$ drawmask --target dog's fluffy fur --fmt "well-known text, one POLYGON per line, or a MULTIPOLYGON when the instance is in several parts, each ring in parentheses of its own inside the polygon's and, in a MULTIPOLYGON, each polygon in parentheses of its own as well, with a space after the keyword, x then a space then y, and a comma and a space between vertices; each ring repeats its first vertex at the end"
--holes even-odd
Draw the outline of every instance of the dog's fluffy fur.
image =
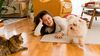
POLYGON ((67 35, 70 39, 70 43, 74 42, 73 41, 73 38, 76 37, 78 38, 78 41, 80 46, 84 46, 84 39, 83 39, 85 36, 87 32, 87 28, 86 21, 85 21, 79 17, 78 16, 70 15, 67 17, 68 22, 67 33, 67 35))

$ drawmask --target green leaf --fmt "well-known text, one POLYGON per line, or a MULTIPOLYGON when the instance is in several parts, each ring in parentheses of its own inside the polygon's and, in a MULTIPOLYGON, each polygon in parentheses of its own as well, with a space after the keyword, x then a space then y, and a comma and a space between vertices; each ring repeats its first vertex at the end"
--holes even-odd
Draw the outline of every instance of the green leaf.
POLYGON ((3 4, 5 0, 0 0, 0 15, 1 13, 3 4))

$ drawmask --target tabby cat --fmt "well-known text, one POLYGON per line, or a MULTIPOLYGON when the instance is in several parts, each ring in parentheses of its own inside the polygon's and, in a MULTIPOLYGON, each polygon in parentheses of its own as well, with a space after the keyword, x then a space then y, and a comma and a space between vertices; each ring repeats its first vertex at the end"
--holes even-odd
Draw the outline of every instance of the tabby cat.
POLYGON ((10 54, 16 53, 16 52, 27 49, 26 47, 22 47, 21 45, 23 42, 23 37, 22 39, 21 34, 17 34, 19 35, 13 35, 9 40, 5 39, 2 37, 0 37, 0 56, 8 56, 10 54))

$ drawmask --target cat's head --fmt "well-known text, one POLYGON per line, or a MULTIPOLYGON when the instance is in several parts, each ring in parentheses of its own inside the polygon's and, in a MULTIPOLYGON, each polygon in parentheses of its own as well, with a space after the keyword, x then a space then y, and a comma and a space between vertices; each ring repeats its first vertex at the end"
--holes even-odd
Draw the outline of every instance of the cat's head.
POLYGON ((20 34, 14 35, 9 39, 10 41, 16 44, 20 44, 19 45, 23 43, 23 39, 21 35, 21 32, 20 34))

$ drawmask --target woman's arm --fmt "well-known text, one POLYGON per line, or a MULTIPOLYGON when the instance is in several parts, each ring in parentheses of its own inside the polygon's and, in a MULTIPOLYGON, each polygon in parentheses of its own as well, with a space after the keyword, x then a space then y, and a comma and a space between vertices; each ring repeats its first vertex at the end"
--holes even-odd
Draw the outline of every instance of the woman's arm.
POLYGON ((67 33, 67 24, 68 26, 67 21, 66 23, 60 24, 59 24, 62 30, 59 32, 62 32, 65 36, 67 33))
POLYGON ((56 17, 54 17, 55 23, 58 24, 61 29, 61 31, 57 33, 58 37, 60 35, 61 36, 62 35, 66 35, 67 33, 67 27, 68 23, 66 19, 64 18, 62 18, 58 16, 56 17))
POLYGON ((41 20, 40 22, 36 28, 35 27, 34 34, 36 36, 40 36, 41 34, 41 29, 43 25, 41 20))

